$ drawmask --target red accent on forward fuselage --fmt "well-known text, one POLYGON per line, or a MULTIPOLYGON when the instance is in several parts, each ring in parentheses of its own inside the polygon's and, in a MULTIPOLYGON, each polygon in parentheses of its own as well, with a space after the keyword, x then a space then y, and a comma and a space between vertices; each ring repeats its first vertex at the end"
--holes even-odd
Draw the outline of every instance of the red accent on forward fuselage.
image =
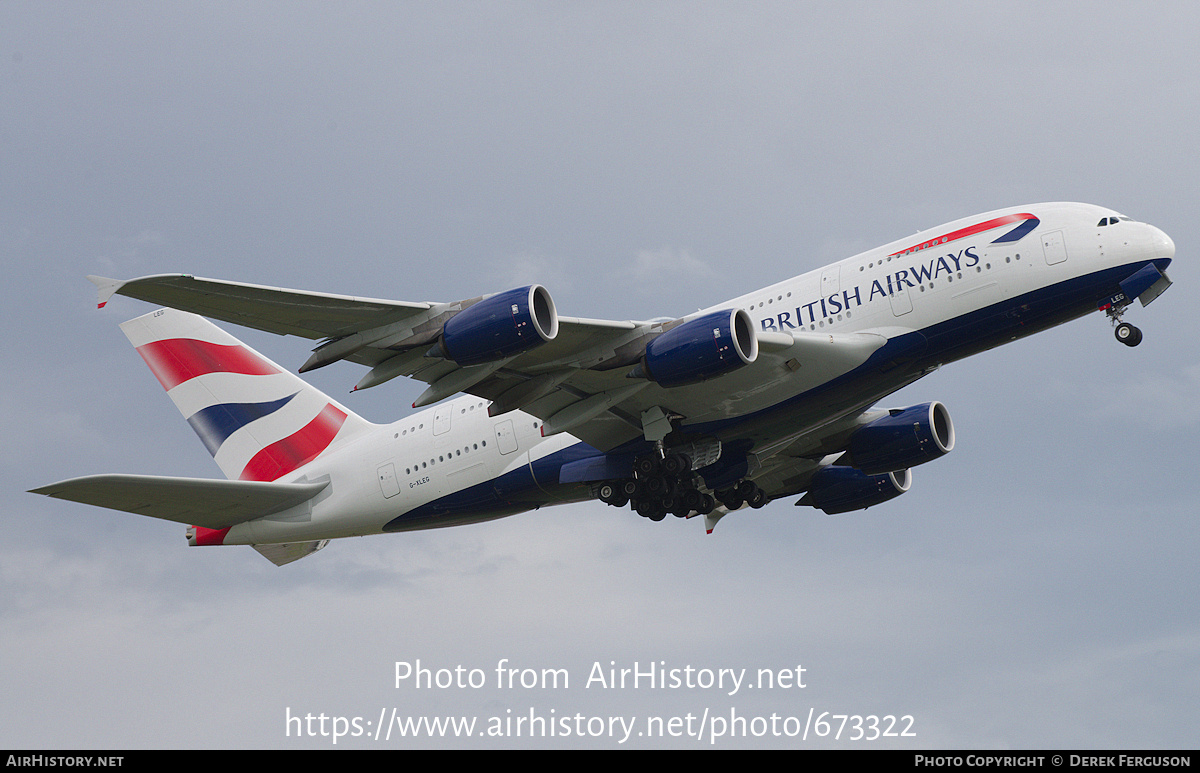
POLYGON ((967 237, 1008 224, 1033 219, 1037 216, 1027 213, 1022 213, 1003 216, 942 235, 890 254, 888 257, 893 257, 926 249, 967 237))

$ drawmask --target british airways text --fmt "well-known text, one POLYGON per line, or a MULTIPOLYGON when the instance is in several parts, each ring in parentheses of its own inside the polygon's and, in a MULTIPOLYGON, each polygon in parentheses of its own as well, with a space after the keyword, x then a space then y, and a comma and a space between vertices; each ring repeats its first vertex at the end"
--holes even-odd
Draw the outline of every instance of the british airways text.
POLYGON ((780 331, 814 323, 862 305, 864 292, 868 295, 867 304, 877 297, 887 297, 898 291, 908 287, 916 287, 925 282, 932 282, 944 274, 949 275, 977 265, 980 259, 974 251, 976 247, 972 246, 955 253, 949 253, 923 264, 902 269, 872 281, 868 291, 858 284, 851 290, 845 290, 795 307, 794 312, 781 312, 776 317, 761 319, 762 330, 780 331))

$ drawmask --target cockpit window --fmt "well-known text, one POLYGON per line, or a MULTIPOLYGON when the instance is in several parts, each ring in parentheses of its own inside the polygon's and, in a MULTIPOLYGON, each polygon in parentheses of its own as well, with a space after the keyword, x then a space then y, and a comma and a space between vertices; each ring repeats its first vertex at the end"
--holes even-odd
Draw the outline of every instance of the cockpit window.
POLYGON ((1132 222, 1131 218, 1124 216, 1115 216, 1103 218, 1098 222, 1098 227, 1117 224, 1120 221, 1132 222))

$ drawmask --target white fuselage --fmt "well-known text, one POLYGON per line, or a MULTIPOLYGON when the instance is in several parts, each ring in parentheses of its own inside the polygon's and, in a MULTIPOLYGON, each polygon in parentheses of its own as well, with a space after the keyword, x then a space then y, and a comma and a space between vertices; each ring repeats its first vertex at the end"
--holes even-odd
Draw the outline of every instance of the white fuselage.
MULTIPOLYGON (((854 393, 839 402, 823 397, 838 413, 859 409, 937 366, 1095 310, 1105 289, 1124 279, 1122 269, 1152 261, 1169 262, 1175 251, 1170 239, 1154 226, 1117 218, 1110 209, 1078 204, 1042 204, 993 212, 940 226, 700 311, 745 308, 761 332, 837 336, 870 331, 894 340, 917 333, 922 347, 909 371, 873 381, 866 376, 852 382, 854 393), (1014 241, 996 241, 1016 232, 1014 241), (1113 224, 1096 225, 1111 216, 1113 224)), ((542 438, 539 418, 517 411, 490 418, 485 400, 467 395, 415 413, 401 420, 331 446, 327 452, 289 477, 288 481, 331 481, 323 495, 288 511, 231 527, 224 544, 294 542, 481 521, 560 501, 575 501, 592 496, 587 486, 559 486, 553 461, 587 446, 565 433, 542 438)), ((744 434, 759 446, 803 433, 813 422, 796 402, 797 396, 816 390, 834 374, 782 372, 775 383, 734 371, 720 380, 729 397, 705 413, 686 416, 686 424, 712 426, 714 434, 737 434, 742 417, 760 417, 744 434)))

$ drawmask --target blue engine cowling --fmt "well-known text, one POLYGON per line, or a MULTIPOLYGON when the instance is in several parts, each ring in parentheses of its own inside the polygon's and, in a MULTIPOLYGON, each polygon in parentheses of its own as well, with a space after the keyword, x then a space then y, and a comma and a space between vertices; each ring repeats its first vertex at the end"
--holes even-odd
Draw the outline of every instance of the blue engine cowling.
POLYGON ((816 472, 810 482, 808 492, 797 504, 812 505, 830 515, 868 508, 894 498, 908 490, 911 485, 911 473, 908 469, 880 474, 870 475, 854 468, 841 466, 827 466, 816 472))
POLYGON ((838 462, 850 465, 868 474, 875 474, 901 470, 933 460, 949 452, 954 447, 954 429, 948 410, 938 401, 897 410, 859 429, 851 436, 848 445, 849 457, 838 462))
POLYGON ((642 362, 630 375, 647 378, 664 387, 673 387, 696 383, 721 375, 754 362, 758 353, 758 342, 750 316, 744 309, 714 312, 697 318, 666 331, 648 344, 642 362))
POLYGON ((492 295, 461 311, 445 323, 440 341, 434 348, 434 352, 463 366, 485 363, 519 354, 553 339, 558 333, 558 320, 555 306, 549 292, 540 285, 532 285, 492 295))

